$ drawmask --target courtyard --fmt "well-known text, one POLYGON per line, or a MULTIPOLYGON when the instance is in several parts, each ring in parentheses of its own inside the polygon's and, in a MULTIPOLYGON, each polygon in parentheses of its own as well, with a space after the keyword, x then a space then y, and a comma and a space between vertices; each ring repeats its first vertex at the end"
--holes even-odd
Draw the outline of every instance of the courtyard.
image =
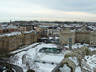
MULTIPOLYGON (((73 51, 69 51, 69 45, 64 46, 63 50, 62 48, 61 50, 58 45, 49 43, 33 43, 33 44, 21 47, 19 50, 17 50, 10 52, 10 54, 14 54, 14 55, 10 57, 10 63, 17 65, 21 67, 22 67, 23 71, 24 72, 25 72, 29 69, 32 69, 36 71, 34 72, 52 72, 52 71, 64 58, 65 54, 72 52, 73 51), (53 52, 57 51, 57 53, 55 53, 53 52)), ((73 44, 72 47, 73 50, 86 46, 90 48, 88 49, 91 51, 92 51, 96 50, 94 47, 89 47, 89 45, 90 44, 86 44, 76 43, 77 44, 73 44)), ((70 58, 73 62, 77 62, 76 65, 79 63, 77 61, 76 58, 70 58)), ((80 71, 81 72, 81 68, 79 67, 77 67, 75 71, 76 72, 76 71, 80 71)), ((65 66, 64 66, 65 68, 63 70, 65 69, 66 72, 66 68, 68 68, 69 67, 65 66)), ((62 68, 61 71, 62 72, 62 68)), ((68 71, 70 72, 70 70, 68 71)))
POLYGON ((49 44, 43 43, 34 43, 34 44, 26 46, 24 46, 26 47, 12 52, 10 53, 12 54, 16 54, 10 58, 11 61, 10 62, 16 65, 18 65, 23 68, 24 72, 26 72, 29 66, 32 70, 33 69, 37 72, 51 72, 56 66, 56 65, 60 63, 64 57, 64 56, 67 52, 71 52, 67 50, 65 51, 61 51, 57 53, 53 53, 47 52, 48 53, 41 52, 39 51, 43 48, 45 48, 43 47, 50 49, 48 50, 52 49, 50 50, 55 49, 53 50, 57 49, 58 51, 58 48, 56 44, 52 44, 48 43, 49 44))

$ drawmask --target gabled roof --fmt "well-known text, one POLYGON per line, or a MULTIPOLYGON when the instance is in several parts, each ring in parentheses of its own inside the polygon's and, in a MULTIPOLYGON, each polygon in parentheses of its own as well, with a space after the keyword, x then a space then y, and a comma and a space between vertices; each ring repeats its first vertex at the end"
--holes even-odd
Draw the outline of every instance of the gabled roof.
POLYGON ((8 29, 17 29, 18 27, 11 24, 6 27, 8 29))

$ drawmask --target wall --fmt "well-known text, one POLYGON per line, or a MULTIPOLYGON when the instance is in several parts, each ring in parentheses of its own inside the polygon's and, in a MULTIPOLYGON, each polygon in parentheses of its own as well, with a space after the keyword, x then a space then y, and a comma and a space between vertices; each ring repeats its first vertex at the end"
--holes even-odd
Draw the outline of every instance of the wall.
POLYGON ((76 34, 76 42, 79 43, 84 42, 85 43, 89 43, 90 41, 90 32, 86 31, 77 31, 76 34))
POLYGON ((90 45, 96 45, 96 32, 94 32, 90 34, 90 45))
POLYGON ((65 31, 61 31, 59 37, 60 35, 60 43, 63 44, 69 44, 69 38, 72 38, 72 44, 76 43, 75 42, 75 32, 71 32, 70 30, 63 30, 65 31))

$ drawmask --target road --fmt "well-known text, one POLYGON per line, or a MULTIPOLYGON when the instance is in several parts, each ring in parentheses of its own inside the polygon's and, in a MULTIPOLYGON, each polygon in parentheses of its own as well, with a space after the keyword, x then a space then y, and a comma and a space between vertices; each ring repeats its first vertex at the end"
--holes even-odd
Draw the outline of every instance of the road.
MULTIPOLYGON (((22 68, 16 65, 10 64, 13 69, 17 72, 23 72, 22 68)), ((0 60, 0 65, 2 65, 3 67, 4 63, 3 61, 1 62, 0 60)), ((8 64, 7 62, 6 64, 8 64)))

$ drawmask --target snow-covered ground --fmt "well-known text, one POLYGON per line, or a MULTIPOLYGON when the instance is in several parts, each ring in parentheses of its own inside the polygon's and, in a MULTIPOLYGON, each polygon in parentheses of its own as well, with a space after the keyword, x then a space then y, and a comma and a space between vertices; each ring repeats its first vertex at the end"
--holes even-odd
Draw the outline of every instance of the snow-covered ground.
POLYGON ((96 71, 96 59, 96 55, 91 55, 93 56, 85 56, 83 60, 82 58, 82 65, 84 69, 89 71, 90 72, 96 72, 92 70, 94 70, 95 69, 96 71))
POLYGON ((0 37, 9 36, 20 35, 22 33, 20 32, 10 32, 12 33, 2 34, 1 33, 0 37))
MULTIPOLYGON (((81 69, 81 67, 77 65, 79 65, 77 58, 78 57, 69 57, 69 59, 75 63, 76 67, 75 72, 82 72, 81 69)), ((63 72, 71 72, 71 70, 65 63, 64 66, 60 68, 60 71, 63 72)))
MULTIPOLYGON (((80 48, 84 46, 89 46, 89 44, 82 44, 81 46, 81 43, 76 43, 72 45, 72 49, 75 49, 80 48)), ((64 46, 67 48, 69 48, 69 45, 66 45, 68 46, 64 46)))
MULTIPOLYGON (((29 45, 24 47, 24 48, 11 52, 12 54, 16 53, 18 53, 13 56, 14 57, 9 58, 11 59, 11 63, 15 63, 13 64, 18 65, 22 67, 24 71, 25 72, 26 72, 26 71, 28 68, 27 64, 28 65, 29 65, 31 69, 33 69, 37 72, 51 72, 57 65, 59 63, 63 60, 61 59, 64 59, 64 55, 69 52, 71 51, 66 50, 61 52, 60 54, 49 53, 45 54, 47 53, 40 53, 39 50, 44 47, 51 48, 58 48, 58 46, 54 44, 37 43, 36 43, 29 45), (16 52, 21 52, 19 53, 16 52), (38 61, 36 62, 33 61, 38 61)), ((82 61, 85 65, 82 67, 85 68, 86 70, 86 64, 88 68, 88 69, 93 71, 93 69, 96 65, 96 59, 95 61, 96 55, 92 55, 94 56, 85 56, 85 57, 82 61)), ((80 65, 79 67, 78 64, 78 62, 76 57, 70 57, 68 58, 76 64, 76 68, 75 72, 82 72, 81 69, 80 65)), ((80 48, 84 46, 89 46, 89 44, 85 44, 81 45, 80 43, 75 43, 77 44, 72 45, 72 49, 75 49, 80 48)), ((67 65, 63 65, 65 66, 62 68, 60 68, 61 72, 65 70, 65 71, 70 72, 70 70, 67 65)), ((96 49, 92 47, 88 48, 91 50, 89 51, 93 51, 96 50, 96 49)), ((69 48, 69 46, 65 46, 65 47, 69 48)))
POLYGON ((46 54, 47 53, 42 53, 38 52, 39 50, 40 49, 44 47, 53 48, 57 48, 57 45, 53 44, 48 44, 42 43, 38 45, 33 48, 34 45, 39 44, 37 43, 30 45, 24 48, 24 50, 22 49, 11 52, 11 53, 15 53, 19 51, 23 51, 22 52, 16 54, 15 56, 11 57, 11 62, 13 59, 13 63, 22 67, 24 71, 25 72, 26 72, 27 68, 26 69, 26 64, 23 63, 23 60, 27 60, 26 61, 31 63, 29 64, 33 64, 31 68, 35 70, 37 72, 50 72, 55 68, 57 64, 61 62, 64 57, 65 54, 66 53, 69 51, 65 51, 65 53, 64 52, 62 52, 59 54, 54 54, 50 53, 46 54), (34 62, 34 60, 40 61, 38 62, 34 62), (29 49, 26 51, 24 51, 25 49, 29 49))
POLYGON ((91 51, 95 51, 94 50, 96 51, 96 48, 94 47, 89 47, 90 52, 91 51))
POLYGON ((25 47, 18 50, 16 50, 9 53, 13 54, 19 52, 23 50, 25 50, 29 49, 38 44, 40 43, 35 43, 28 46, 25 46, 25 47))

